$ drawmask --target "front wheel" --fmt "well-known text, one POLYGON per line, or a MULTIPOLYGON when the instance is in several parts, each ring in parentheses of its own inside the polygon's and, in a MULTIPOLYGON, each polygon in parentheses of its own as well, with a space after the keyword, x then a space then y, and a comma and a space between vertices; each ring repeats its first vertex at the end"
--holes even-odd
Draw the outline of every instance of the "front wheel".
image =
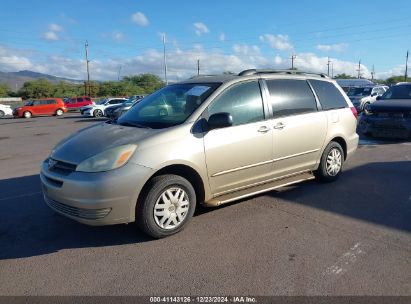
POLYGON ((99 118, 103 116, 103 114, 102 110, 98 109, 93 112, 94 117, 99 118))
POLYGON ((5 115, 4 111, 0 110, 0 118, 3 118, 5 115))
POLYGON ((64 112, 62 111, 64 110, 58 109, 56 111, 56 116, 62 116, 64 112))
POLYGON ((196 196, 195 191, 191 183, 181 176, 173 175, 162 175, 153 178, 149 183, 142 194, 137 206, 136 215, 137 223, 142 231, 155 238, 162 238, 176 233, 183 229, 186 224, 194 214, 196 203, 196 196))
POLYGON ((315 173, 316 177, 325 182, 331 182, 337 180, 342 170, 344 159, 344 153, 342 148, 340 144, 336 142, 332 141, 327 146, 322 154, 320 164, 318 169, 315 173))
POLYGON ((24 117, 27 118, 31 118, 32 115, 31 112, 27 111, 26 110, 23 114, 24 117))

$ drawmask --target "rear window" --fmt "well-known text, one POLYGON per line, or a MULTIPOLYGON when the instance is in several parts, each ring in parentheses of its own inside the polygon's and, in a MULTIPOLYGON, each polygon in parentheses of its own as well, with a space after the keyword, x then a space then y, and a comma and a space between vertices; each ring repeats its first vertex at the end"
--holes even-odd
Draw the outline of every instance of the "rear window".
POLYGON ((313 93, 307 82, 304 80, 295 80, 284 79, 280 80, 267 80, 267 85, 270 93, 270 97, 273 111, 273 116, 278 117, 294 115, 313 112, 317 111, 316 101, 313 93))
POLYGON ((348 107, 347 103, 344 97, 336 87, 333 83, 325 81, 315 80, 308 80, 314 89, 317 95, 322 106, 323 110, 335 109, 348 107))
POLYGON ((86 101, 90 101, 92 100, 88 97, 86 97, 85 99, 86 101))
POLYGON ((411 99, 411 85, 395 85, 397 86, 393 86, 386 91, 383 95, 381 99, 411 99))

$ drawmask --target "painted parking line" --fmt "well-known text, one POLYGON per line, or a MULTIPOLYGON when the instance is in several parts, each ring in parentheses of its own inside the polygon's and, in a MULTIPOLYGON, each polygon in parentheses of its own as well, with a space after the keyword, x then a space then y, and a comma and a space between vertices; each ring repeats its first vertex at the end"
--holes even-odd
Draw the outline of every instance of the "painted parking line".
POLYGON ((346 272, 349 268, 352 265, 358 261, 360 257, 365 255, 366 253, 363 248, 362 244, 359 242, 353 246, 346 252, 337 259, 336 263, 330 266, 325 270, 323 274, 326 275, 340 275, 346 272))

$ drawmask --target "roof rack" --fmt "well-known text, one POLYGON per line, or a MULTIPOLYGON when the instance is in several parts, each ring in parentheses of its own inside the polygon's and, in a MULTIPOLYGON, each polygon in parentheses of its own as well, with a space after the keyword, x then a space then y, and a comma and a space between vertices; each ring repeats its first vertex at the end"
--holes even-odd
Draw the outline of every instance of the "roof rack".
POLYGON ((238 76, 245 76, 263 74, 279 74, 298 75, 312 75, 319 76, 323 78, 330 78, 330 77, 323 73, 319 73, 307 72, 295 70, 271 70, 269 69, 265 70, 249 69, 243 71, 238 74, 238 76))

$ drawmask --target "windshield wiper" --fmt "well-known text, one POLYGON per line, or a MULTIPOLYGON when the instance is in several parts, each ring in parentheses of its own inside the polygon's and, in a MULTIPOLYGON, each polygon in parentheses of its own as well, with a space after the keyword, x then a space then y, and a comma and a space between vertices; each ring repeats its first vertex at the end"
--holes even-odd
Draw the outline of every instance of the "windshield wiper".
POLYGON ((151 128, 149 127, 148 126, 136 123, 134 122, 126 121, 124 122, 119 123, 119 125, 126 126, 128 126, 140 128, 151 128))

